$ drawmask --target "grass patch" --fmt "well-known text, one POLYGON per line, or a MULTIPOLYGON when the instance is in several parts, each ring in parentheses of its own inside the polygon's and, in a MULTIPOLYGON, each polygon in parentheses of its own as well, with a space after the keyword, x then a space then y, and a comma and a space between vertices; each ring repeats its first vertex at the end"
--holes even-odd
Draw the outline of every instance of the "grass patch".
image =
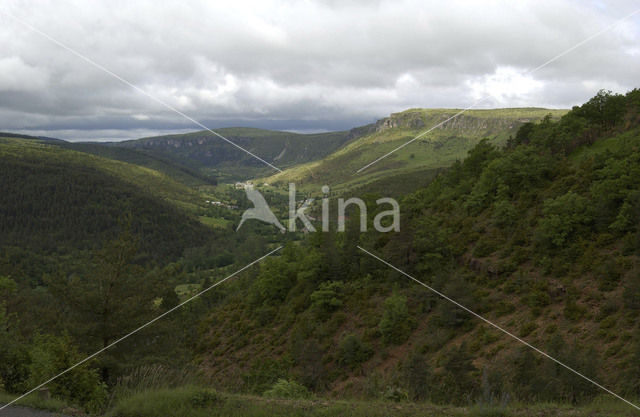
POLYGON ((181 301, 182 301, 196 294, 201 288, 201 284, 180 284, 175 287, 175 291, 181 301))
MULTIPOLYGON (((50 411, 55 412, 60 412, 69 406, 68 404, 61 400, 54 398, 44 399, 36 392, 21 399, 12 405, 18 406, 50 411)), ((18 395, 8 394, 0 391, 0 404, 6 404, 14 400, 18 395)))
POLYGON ((183 417, 190 416, 194 417, 220 415, 211 412, 220 406, 224 401, 223 397, 214 390, 191 386, 172 389, 163 389, 153 390, 137 394, 120 401, 106 416, 129 417, 153 417, 157 416, 172 417, 183 417))
POLYGON ((227 220, 223 218, 212 217, 204 216, 200 216, 199 218, 200 222, 207 226, 214 228, 227 229, 228 225, 232 223, 230 220, 227 220))
POLYGON ((543 403, 530 405, 516 404, 504 407, 493 407, 480 405, 469 407, 440 406, 427 403, 423 403, 346 400, 332 400, 317 398, 301 399, 268 398, 256 396, 233 394, 222 394, 210 389, 194 386, 188 386, 176 389, 163 389, 144 392, 122 400, 107 415, 111 417, 219 417, 330 417, 334 416, 369 417, 438 417, 442 416, 457 417, 467 416, 472 417, 513 417, 545 416, 602 417, 614 415, 619 416, 636 416, 635 410, 623 403, 604 398, 582 407, 575 407, 568 405, 543 403))

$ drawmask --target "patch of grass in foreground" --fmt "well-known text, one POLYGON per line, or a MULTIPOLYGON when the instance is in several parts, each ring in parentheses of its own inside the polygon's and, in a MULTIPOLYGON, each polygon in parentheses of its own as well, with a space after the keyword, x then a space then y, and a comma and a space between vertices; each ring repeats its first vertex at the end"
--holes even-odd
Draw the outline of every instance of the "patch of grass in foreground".
POLYGON ((545 416, 602 417, 614 415, 619 416, 633 416, 637 415, 631 407, 611 402, 600 402, 582 407, 572 407, 568 405, 545 404, 525 405, 516 404, 506 407, 489 407, 485 406, 463 407, 440 406, 424 403, 394 403, 375 401, 355 401, 316 399, 295 400, 267 398, 254 396, 219 393, 211 389, 191 386, 174 389, 165 389, 150 391, 135 395, 120 401, 107 416, 114 417, 213 417, 219 416, 232 417, 330 417, 334 416, 373 417, 393 416, 402 417, 416 416, 431 417, 456 417, 467 416, 472 417, 545 416))
MULTIPOLYGON (((69 406, 63 401, 55 398, 45 399, 41 398, 36 392, 18 401, 12 405, 56 412, 60 412, 69 406)), ((19 396, 0 392, 0 405, 6 404, 12 401, 19 396)))

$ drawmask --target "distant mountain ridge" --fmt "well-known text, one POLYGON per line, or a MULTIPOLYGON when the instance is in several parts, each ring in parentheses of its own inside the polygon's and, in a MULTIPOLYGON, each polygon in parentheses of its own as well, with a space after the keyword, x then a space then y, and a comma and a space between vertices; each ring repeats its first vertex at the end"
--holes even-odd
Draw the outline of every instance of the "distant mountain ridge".
POLYGON ((539 120, 548 115, 555 119, 566 113, 566 110, 535 108, 509 108, 505 109, 469 110, 459 115, 461 109, 410 109, 390 115, 374 123, 343 131, 307 134, 242 127, 215 129, 215 132, 242 148, 285 172, 277 173, 269 166, 210 132, 205 131, 149 137, 121 142, 75 143, 54 139, 12 134, 2 136, 42 140, 67 148, 108 158, 136 164, 160 171, 189 186, 261 178, 270 183, 285 183, 291 181, 309 185, 330 184, 334 186, 361 187, 378 180, 411 172, 437 169, 448 166, 463 157, 481 138, 487 138, 496 145, 503 145, 522 124, 539 120), (361 175, 353 176, 357 170, 434 126, 438 126, 411 145, 375 164, 361 175))
MULTIPOLYGON (((186 134, 160 136, 109 144, 111 146, 135 149, 153 155, 168 158, 178 163, 200 171, 206 175, 230 175, 231 179, 244 179, 259 175, 270 175, 274 170, 245 152, 231 145, 211 132, 200 131, 186 134)), ((216 129, 215 131, 242 148, 279 167, 284 168, 299 164, 321 159, 355 139, 373 130, 373 125, 347 131, 307 134, 251 128, 230 128, 216 129)))

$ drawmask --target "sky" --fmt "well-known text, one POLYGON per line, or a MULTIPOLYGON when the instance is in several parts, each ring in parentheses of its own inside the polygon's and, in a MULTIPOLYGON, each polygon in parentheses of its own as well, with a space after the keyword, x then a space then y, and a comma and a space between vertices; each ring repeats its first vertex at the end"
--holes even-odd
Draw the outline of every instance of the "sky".
POLYGON ((306 132, 350 129, 409 108, 465 108, 479 101, 477 108, 520 107, 570 108, 587 100, 603 88, 620 94, 640 86, 640 12, 607 30, 602 30, 640 8, 638 1, 423 1, 401 0, 249 1, 219 2, 208 0, 179 1, 1 0, 0 11, 0 130, 76 140, 120 140, 203 129, 192 120, 212 129, 231 126, 247 126, 306 132), (595 37, 543 67, 536 68, 600 32, 595 37))

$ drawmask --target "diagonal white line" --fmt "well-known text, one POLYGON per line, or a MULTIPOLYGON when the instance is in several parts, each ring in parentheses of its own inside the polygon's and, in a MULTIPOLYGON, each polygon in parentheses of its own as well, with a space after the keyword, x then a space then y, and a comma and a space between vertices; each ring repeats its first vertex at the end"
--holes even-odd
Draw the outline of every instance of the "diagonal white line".
MULTIPOLYGON (((593 34, 571 47, 558 54, 535 68, 522 72, 521 75, 529 75, 534 73, 557 60, 590 41, 608 31, 619 24, 640 12, 640 8, 620 19, 619 19, 597 32, 593 34)), ((469 106, 460 111, 454 115, 430 128, 412 139, 401 145, 379 158, 357 170, 354 175, 359 173, 376 163, 401 149, 417 140, 433 130, 441 126, 447 122, 461 115, 476 106, 476 105, 490 97, 490 95, 486 95, 469 106)))
POLYGON ((447 296, 410 275, 370 252, 359 246, 357 246, 360 250, 398 272, 443 298, 495 328, 505 334, 549 359, 558 364, 608 393, 628 404, 636 409, 640 410, 640 406, 629 401, 612 391, 593 380, 571 367, 558 360, 508 331, 498 325, 447 296))
POLYGON ((251 156, 277 171, 282 173, 282 170, 235 143, 222 135, 216 132, 164 101, 120 76, 95 61, 38 29, 27 22, 8 12, 0 9, 0 13, 12 19, 36 33, 52 42, 76 56, 100 70, 104 72, 163 106, 223 140, 251 156))
POLYGON ((252 262, 221 280, 167 311, 115 341, 107 346, 94 353, 46 381, 8 403, 0 407, 0 411, 39 389, 86 362, 145 328, 162 318, 180 308, 186 304, 199 297, 203 294, 226 281, 276 252, 283 248, 280 245, 279 247, 252 262))

